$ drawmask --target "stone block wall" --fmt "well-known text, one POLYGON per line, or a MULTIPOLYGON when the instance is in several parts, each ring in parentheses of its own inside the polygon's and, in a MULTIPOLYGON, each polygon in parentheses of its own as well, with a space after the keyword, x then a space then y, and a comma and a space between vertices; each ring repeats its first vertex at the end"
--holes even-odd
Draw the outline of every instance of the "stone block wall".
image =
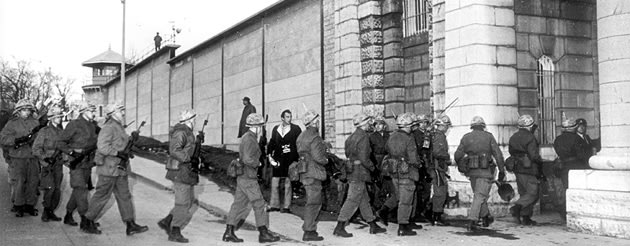
POLYGON ((556 121, 556 132, 560 134, 561 112, 565 112, 568 117, 585 118, 589 124, 589 135, 594 138, 599 138, 599 98, 597 59, 596 25, 595 21, 596 7, 594 1, 528 0, 514 0, 514 6, 516 37, 516 56, 518 75, 518 100, 520 113, 537 116, 538 99, 537 92, 537 60, 544 55, 552 58, 555 68, 554 84, 555 89, 556 121))
POLYGON ((336 134, 336 120, 335 83, 336 74, 335 71, 335 47, 338 41, 335 37, 335 31, 336 27, 335 18, 335 0, 323 0, 323 30, 324 68, 324 114, 323 116, 325 120, 324 125, 325 133, 324 140, 334 146, 335 146, 336 134))
POLYGON ((429 46, 428 33, 424 32, 413 36, 404 38, 403 42, 404 66, 405 104, 405 112, 413 112, 417 114, 429 114, 432 112, 431 105, 431 88, 430 83, 431 77, 429 68, 430 64, 429 59, 429 46))
POLYGON ((430 94, 430 103, 432 103, 432 109, 436 112, 442 112, 445 106, 444 101, 444 92, 445 77, 444 73, 445 69, 445 15, 445 0, 432 0, 432 18, 431 39, 432 53, 431 68, 430 94))
POLYGON ((383 115, 385 98, 384 81, 384 74, 387 68, 399 66, 400 60, 392 57, 384 59, 383 50, 383 45, 386 39, 395 39, 391 29, 384 30, 381 14, 381 1, 361 1, 358 11, 359 22, 361 53, 360 52, 361 66, 361 79, 363 111, 373 116, 379 115, 383 115), (389 37, 383 37, 387 31, 389 37))

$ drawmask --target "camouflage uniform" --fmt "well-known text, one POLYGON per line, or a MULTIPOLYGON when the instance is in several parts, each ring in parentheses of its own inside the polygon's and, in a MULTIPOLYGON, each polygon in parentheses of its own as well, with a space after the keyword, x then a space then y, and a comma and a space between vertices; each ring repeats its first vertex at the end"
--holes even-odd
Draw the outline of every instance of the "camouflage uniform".
POLYGON ((169 149, 169 156, 166 167, 167 171, 166 178, 172 181, 175 195, 175 204, 169 214, 172 215, 171 227, 178 227, 182 229, 189 223, 193 215, 191 210, 194 200, 194 184, 184 180, 180 180, 181 174, 189 175, 191 167, 190 161, 194 151, 195 143, 195 137, 191 128, 183 124, 179 123, 174 126, 170 134, 169 149))
POLYGON ((303 158, 307 166, 307 172, 300 175, 300 180, 304 187, 306 192, 306 202, 304 216, 303 218, 304 222, 302 227, 303 231, 317 231, 317 223, 316 219, 322 206, 322 183, 326 178, 326 172, 324 167, 328 162, 324 140, 319 135, 318 128, 310 126, 297 137, 296 144, 300 158, 303 158))
POLYGON ((432 204, 432 211, 435 213, 442 213, 443 211, 445 202, 448 195, 448 182, 447 177, 448 167, 450 163, 450 156, 448 152, 448 144, 445 133, 436 130, 431 141, 432 151, 432 157, 433 159, 427 168, 432 181, 433 196, 431 200, 432 204))
POLYGON ((539 153, 539 146, 534 134, 529 130, 521 127, 509 140, 509 152, 512 157, 525 161, 517 161, 513 171, 516 177, 518 192, 521 197, 514 203, 520 206, 520 216, 531 216, 533 213, 533 208, 539 198, 539 182, 537 177, 542 171, 540 168, 542 163, 542 159, 539 153), (528 161, 532 165, 529 167, 525 167, 523 163, 528 161))
POLYGON ((33 155, 39 158, 39 163, 41 164, 40 181, 40 187, 44 190, 43 199, 43 206, 45 210, 54 211, 57 207, 60 201, 60 187, 63 177, 63 161, 60 157, 56 142, 63 129, 61 125, 55 126, 50 124, 40 130, 32 146, 33 155), (52 163, 48 163, 47 160, 52 160, 52 163))
POLYGON ((409 224, 409 221, 412 209, 415 186, 415 182, 419 180, 419 169, 420 163, 417 157, 417 153, 415 140, 411 134, 403 131, 404 130, 398 130, 391 134, 386 146, 389 154, 391 158, 399 160, 404 159, 409 165, 409 169, 408 173, 392 173, 394 187, 396 191, 393 196, 388 199, 385 204, 387 207, 392 208, 398 206, 397 220, 399 224, 404 225, 409 224))

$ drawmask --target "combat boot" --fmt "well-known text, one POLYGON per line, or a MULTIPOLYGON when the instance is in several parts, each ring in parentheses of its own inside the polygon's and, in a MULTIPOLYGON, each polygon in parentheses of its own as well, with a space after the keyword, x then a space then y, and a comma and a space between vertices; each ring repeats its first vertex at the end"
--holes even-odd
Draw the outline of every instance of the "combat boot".
POLYGON ((536 226, 538 222, 531 220, 531 216, 523 216, 522 219, 522 224, 525 225, 532 226, 536 226))
POLYGON ((443 219, 442 216, 443 213, 441 212, 435 212, 434 215, 434 220, 435 225, 442 226, 449 226, 450 224, 443 219))
POLYGON ((389 211, 390 209, 386 206, 384 205, 376 212, 377 216, 385 226, 388 226, 388 221, 389 211))
POLYGON ((82 219, 83 228, 81 228, 82 231, 89 234, 100 234, 102 233, 96 226, 94 222, 86 218, 85 223, 82 219))
POLYGON ((419 229, 423 229, 423 226, 410 221, 408 225, 409 228, 413 230, 419 229))
POLYGON ((492 216, 488 215, 482 218, 482 227, 488 227, 494 222, 494 218, 492 216))
POLYGON ((52 221, 61 221, 61 218, 56 216, 54 213, 54 210, 50 209, 45 209, 44 212, 44 214, 48 213, 48 219, 52 221))
POLYGON ((481 229, 477 223, 478 222, 474 220, 470 220, 472 221, 469 221, 467 227, 467 231, 471 232, 480 231, 481 229))
POLYGON ((27 213, 32 216, 37 216, 38 214, 38 210, 32 205, 24 205, 23 208, 24 212, 27 213))
POLYGON ((148 231, 148 226, 141 226, 137 224, 136 224, 134 220, 131 220, 126 222, 127 227, 126 230, 126 234, 127 236, 131 236, 131 235, 148 231))
POLYGON ((304 231, 303 237, 302 240, 305 241, 321 241, 324 239, 321 235, 320 237, 316 231, 304 231))
POLYGON ((24 215, 24 205, 20 206, 15 206, 16 208, 15 216, 18 217, 23 217, 24 215))
POLYGON ((81 220, 79 225, 80 229, 82 229, 86 228, 88 224, 88 220, 84 215, 80 215, 81 220))
POLYGON ((258 226, 259 236, 259 243, 266 243, 279 241, 281 239, 277 236, 272 235, 266 226, 260 226, 259 228, 258 226))
POLYGON ((170 228, 173 216, 170 214, 168 215, 157 223, 160 228, 164 230, 167 234, 168 235, 170 235, 170 232, 171 228, 170 228))
POLYGON ((41 216, 41 220, 44 222, 49 222, 50 220, 49 216, 48 211, 47 209, 44 209, 44 211, 41 216))
POLYGON ((407 224, 399 224, 399 228, 397 234, 399 236, 412 236, 417 235, 417 232, 413 231, 407 224))
POLYGON ((72 226, 76 226, 78 225, 76 221, 73 219, 72 212, 68 211, 64 217, 63 222, 65 224, 72 226))
POLYGON ((235 234, 234 231, 234 226, 229 224, 226 226, 226 230, 222 238, 222 241, 227 242, 235 242, 240 243, 238 242, 243 242, 243 239, 238 238, 235 234))
POLYGON ((180 227, 172 227, 169 234, 168 240, 170 241, 182 243, 187 243, 190 241, 186 238, 182 236, 181 232, 180 227))
POLYGON ((345 229, 346 222, 341 221, 340 220, 334 230, 333 235, 342 237, 346 238, 351 237, 354 235, 352 234, 347 232, 345 229))
POLYGON ((515 218, 517 224, 522 224, 521 218, 520 220, 521 214, 520 216, 522 206, 518 204, 516 204, 510 208, 511 215, 515 218))
POLYGON ((370 225, 369 232, 371 234, 375 234, 382 233, 386 232, 386 229, 382 228, 377 225, 375 221, 371 221, 370 223, 369 221, 369 227, 370 225))

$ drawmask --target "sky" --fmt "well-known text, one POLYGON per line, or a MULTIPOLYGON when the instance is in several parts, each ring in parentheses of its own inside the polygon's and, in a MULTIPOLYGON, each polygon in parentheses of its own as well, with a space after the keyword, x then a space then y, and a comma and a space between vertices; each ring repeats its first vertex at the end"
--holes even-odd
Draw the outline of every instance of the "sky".
MULTIPOLYGON (((75 93, 81 93, 80 86, 91 83, 91 69, 80 64, 110 48, 121 54, 123 7, 121 0, 0 0, 0 58, 7 60, 28 60, 34 68, 45 69, 49 68, 55 73, 69 79, 75 79, 75 93)), ((158 31, 165 41, 171 36, 173 27, 181 28, 181 32, 176 36, 176 43, 182 46, 176 52, 180 54, 278 1, 273 0, 126 0, 126 16, 125 53, 128 58, 134 54, 143 54, 153 49, 153 38, 158 31)))

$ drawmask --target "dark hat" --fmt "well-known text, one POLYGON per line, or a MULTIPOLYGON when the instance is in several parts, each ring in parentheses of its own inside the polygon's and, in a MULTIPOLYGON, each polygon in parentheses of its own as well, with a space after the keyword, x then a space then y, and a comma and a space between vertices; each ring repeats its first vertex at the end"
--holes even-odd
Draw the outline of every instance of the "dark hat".
POLYGON ((246 101, 250 102, 250 98, 246 96, 247 97, 245 97, 241 100, 246 101))
POLYGON ((582 125, 587 126, 587 121, 585 119, 581 118, 580 118, 576 120, 576 124, 578 125, 582 125))

